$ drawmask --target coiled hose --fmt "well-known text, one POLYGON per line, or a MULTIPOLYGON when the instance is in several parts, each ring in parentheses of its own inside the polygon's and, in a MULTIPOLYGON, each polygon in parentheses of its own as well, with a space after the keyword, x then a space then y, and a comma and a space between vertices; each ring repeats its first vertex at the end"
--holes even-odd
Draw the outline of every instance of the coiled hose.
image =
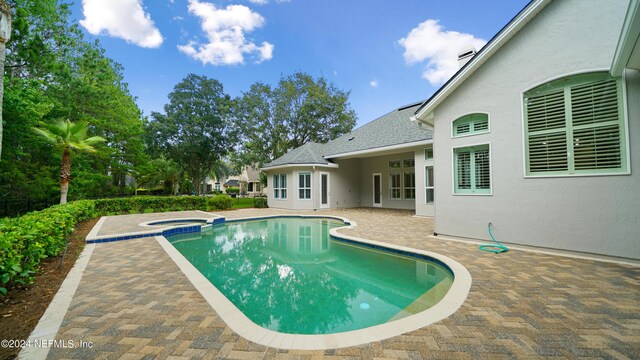
POLYGON ((509 249, 505 246, 499 243, 494 237, 492 233, 491 228, 492 223, 490 221, 488 224, 488 232, 491 238, 494 242, 496 244, 484 244, 479 246, 479 249, 486 252, 489 252, 497 254, 509 251, 509 249))

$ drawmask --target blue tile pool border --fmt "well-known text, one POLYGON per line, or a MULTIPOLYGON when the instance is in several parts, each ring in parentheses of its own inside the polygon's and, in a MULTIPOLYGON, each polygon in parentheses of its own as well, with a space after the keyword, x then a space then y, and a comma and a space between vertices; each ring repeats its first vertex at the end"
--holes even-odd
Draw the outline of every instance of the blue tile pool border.
MULTIPOLYGON (((161 236, 167 237, 178 234, 201 232, 203 227, 228 223, 265 220, 279 218, 321 219, 326 219, 342 221, 346 227, 352 225, 351 222, 341 218, 329 216, 313 216, 291 215, 274 215, 267 216, 233 219, 227 219, 223 217, 219 217, 207 222, 203 225, 198 225, 175 227, 161 231, 149 233, 109 237, 107 238, 87 240, 86 244, 112 242, 150 237, 161 236)), ((455 277, 453 270, 446 264, 438 259, 427 255, 389 247, 351 239, 344 237, 334 235, 330 235, 330 239, 345 243, 408 257, 433 262, 447 270, 451 275, 455 277)), ((172 223, 202 221, 201 219, 178 219, 174 220, 162 220, 155 222, 149 223, 149 225, 159 225, 165 223, 172 223)))

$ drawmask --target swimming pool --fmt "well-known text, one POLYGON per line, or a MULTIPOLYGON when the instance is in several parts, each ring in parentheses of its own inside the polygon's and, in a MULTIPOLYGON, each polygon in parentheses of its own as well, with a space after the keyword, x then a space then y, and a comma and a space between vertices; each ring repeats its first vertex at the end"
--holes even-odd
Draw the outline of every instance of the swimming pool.
POLYGON ((365 243, 329 236, 335 229, 346 225, 344 221, 335 219, 300 217, 276 217, 266 219, 231 222, 214 226, 200 233, 180 234, 167 237, 172 246, 186 259, 252 322, 266 329, 285 334, 331 334, 349 332, 395 322, 422 313, 438 304, 447 294, 454 281, 454 272, 448 264, 430 256, 397 249, 386 249, 371 242, 365 243))

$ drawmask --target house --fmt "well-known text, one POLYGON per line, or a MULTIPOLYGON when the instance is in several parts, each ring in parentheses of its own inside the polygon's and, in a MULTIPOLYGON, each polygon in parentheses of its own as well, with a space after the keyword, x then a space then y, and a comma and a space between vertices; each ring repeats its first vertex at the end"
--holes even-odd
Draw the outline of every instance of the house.
POLYGON ((422 103, 418 102, 397 109, 345 135, 324 144, 310 142, 285 154, 262 168, 267 174, 270 190, 267 195, 269 207, 276 208, 302 210, 329 208, 345 208, 363 206, 418 210, 423 214, 433 215, 433 198, 428 203, 416 199, 426 199, 423 187, 415 186, 424 182, 424 173, 416 170, 432 163, 433 159, 424 157, 425 148, 430 148, 432 140, 432 132, 430 126, 423 126, 409 120, 422 103))
POLYGON ((254 197, 259 196, 264 196, 264 191, 260 177, 260 167, 248 165, 243 167, 242 171, 239 177, 240 194, 244 196, 254 197))
POLYGON ((203 188, 207 193, 213 191, 226 191, 230 187, 239 188, 241 196, 249 196, 253 197, 258 196, 263 196, 263 188, 260 179, 260 169, 255 166, 244 166, 239 175, 224 176, 219 179, 212 177, 207 177, 203 184, 203 188))
MULTIPOLYGON (((413 207, 417 215, 433 216, 437 236, 489 240, 487 227, 490 222, 496 238, 505 242, 535 247, 574 251, 640 260, 640 128, 640 21, 638 0, 533 0, 483 48, 476 54, 461 53, 462 68, 428 100, 411 108, 411 124, 430 135, 403 154, 398 150, 411 143, 396 144, 379 156, 376 166, 364 166, 370 158, 356 157, 373 152, 373 147, 357 151, 350 156, 333 157, 332 146, 350 141, 348 134, 325 145, 307 144, 274 161, 265 168, 275 186, 269 195, 269 206, 298 209, 320 208, 324 200, 324 173, 329 173, 330 207, 367 206, 394 207, 388 196, 416 192, 413 207), (393 169, 397 159, 408 162, 413 153, 415 182, 401 181, 398 188, 395 173, 407 174, 404 167, 393 169), (380 183, 380 203, 366 201, 380 183), (310 163, 295 163, 300 158, 310 163), (385 170, 382 158, 389 162, 385 170)), ((396 136, 394 128, 387 136, 396 136)))

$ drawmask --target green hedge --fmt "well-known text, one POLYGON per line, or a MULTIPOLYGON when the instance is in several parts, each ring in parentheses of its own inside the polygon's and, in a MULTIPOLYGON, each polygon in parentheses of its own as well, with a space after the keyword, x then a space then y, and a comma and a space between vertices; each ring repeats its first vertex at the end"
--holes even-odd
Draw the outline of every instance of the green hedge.
POLYGON ((135 197, 104 199, 95 200, 96 211, 101 215, 135 214, 140 213, 192 210, 207 210, 207 198, 195 196, 135 196, 135 197))
POLYGON ((267 202, 267 198, 261 197, 257 197, 259 198, 255 198, 254 203, 255 208, 268 208, 267 202))
POLYGON ((209 197, 207 201, 208 210, 227 210, 233 208, 233 200, 230 196, 226 195, 215 195, 217 196, 209 197))
POLYGON ((76 223, 92 218, 96 215, 94 202, 90 200, 73 202, 65 205, 57 205, 41 211, 32 212, 20 217, 3 219, 0 223, 0 294, 6 294, 8 286, 31 283, 41 260, 49 256, 54 256, 64 249, 67 237, 73 230, 76 223))
POLYGON ((76 223, 99 216, 123 214, 193 210, 220 210, 231 209, 233 205, 233 199, 226 195, 218 195, 213 197, 206 197, 186 196, 182 197, 140 196, 135 197, 76 201, 63 205, 57 205, 41 211, 32 212, 20 217, 0 219, 0 297, 7 293, 7 289, 16 285, 31 283, 42 259, 51 256, 56 256, 64 249, 68 236, 73 230, 76 223))

